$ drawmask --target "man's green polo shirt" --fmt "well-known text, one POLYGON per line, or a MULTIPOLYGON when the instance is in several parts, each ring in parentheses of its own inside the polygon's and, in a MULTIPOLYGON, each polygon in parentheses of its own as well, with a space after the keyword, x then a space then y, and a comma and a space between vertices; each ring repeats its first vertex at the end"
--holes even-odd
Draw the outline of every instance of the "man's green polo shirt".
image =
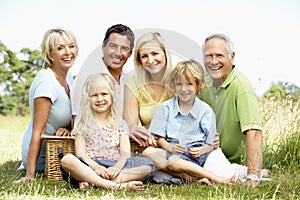
POLYGON ((233 68, 233 69, 222 85, 218 88, 214 87, 212 79, 208 75, 206 81, 208 86, 207 90, 201 95, 201 99, 210 105, 216 114, 217 126, 218 135, 220 135, 221 147, 228 160, 235 163, 246 163, 246 152, 245 145, 246 137, 243 133, 248 130, 253 129, 262 130, 262 122, 261 120, 257 97, 251 85, 246 77, 233 68))

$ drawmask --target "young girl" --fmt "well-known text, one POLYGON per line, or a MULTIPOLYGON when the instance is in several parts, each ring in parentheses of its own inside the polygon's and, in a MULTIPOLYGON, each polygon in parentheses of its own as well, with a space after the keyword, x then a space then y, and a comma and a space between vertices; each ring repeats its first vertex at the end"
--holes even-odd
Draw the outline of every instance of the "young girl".
POLYGON ((80 189, 86 189, 90 184, 107 189, 119 189, 144 190, 143 184, 149 181, 153 172, 154 165, 149 159, 140 157, 130 157, 130 147, 127 124, 121 119, 117 113, 114 83, 109 75, 101 73, 91 75, 86 81, 84 85, 81 99, 80 112, 76 118, 74 128, 71 134, 75 135, 75 148, 76 156, 69 154, 65 155, 62 159, 62 165, 61 169, 64 180, 70 180, 71 184, 79 182, 80 189), (67 177, 69 173, 71 177, 67 177))
POLYGON ((204 74, 202 66, 197 61, 184 61, 177 64, 171 74, 169 85, 171 89, 175 91, 176 95, 175 97, 162 103, 151 122, 149 130, 153 135, 157 137, 157 143, 160 148, 149 147, 143 151, 143 155, 151 159, 157 167, 175 176, 183 178, 191 177, 193 181, 203 182, 207 184, 211 181, 220 183, 231 184, 235 183, 235 177, 225 178, 214 174, 203 168, 208 153, 213 150, 213 142, 216 132, 216 122, 215 115, 211 108, 197 97, 205 89, 204 74))

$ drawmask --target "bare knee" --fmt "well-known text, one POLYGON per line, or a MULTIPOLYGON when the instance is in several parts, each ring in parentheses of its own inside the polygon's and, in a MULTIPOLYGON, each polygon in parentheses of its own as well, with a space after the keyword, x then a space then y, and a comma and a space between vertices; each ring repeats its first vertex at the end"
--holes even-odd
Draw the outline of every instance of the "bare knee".
POLYGON ((64 169, 67 168, 72 165, 75 158, 77 159, 74 155, 70 154, 66 154, 61 160, 61 164, 64 169))
POLYGON ((144 150, 142 153, 142 156, 147 158, 151 157, 151 154, 153 154, 155 150, 155 148, 153 147, 148 147, 145 149, 144 150))
POLYGON ((179 162, 178 161, 180 158, 179 157, 171 156, 168 160, 167 166, 168 170, 175 172, 181 172, 181 170, 182 170, 179 162))
POLYGON ((144 178, 148 176, 152 171, 153 170, 153 166, 151 165, 145 165, 141 167, 141 177, 144 178))
POLYGON ((172 163, 167 165, 167 169, 174 172, 180 172, 180 170, 178 166, 176 164, 172 163))

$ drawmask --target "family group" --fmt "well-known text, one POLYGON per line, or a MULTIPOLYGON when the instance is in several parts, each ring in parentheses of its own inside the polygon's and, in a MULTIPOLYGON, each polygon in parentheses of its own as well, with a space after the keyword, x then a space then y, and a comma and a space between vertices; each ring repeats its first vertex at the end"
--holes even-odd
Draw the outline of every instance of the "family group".
POLYGON ((100 64, 89 66, 92 70, 85 73, 79 73, 74 80, 69 70, 73 65, 79 51, 75 36, 69 31, 63 28, 50 29, 44 34, 41 49, 44 61, 43 66, 34 79, 29 90, 30 121, 22 141, 22 158, 26 171, 25 176, 14 182, 20 183, 35 179, 36 172, 43 172, 45 167, 45 145, 41 137, 43 133, 59 136, 75 136, 75 154, 65 154, 61 161, 61 171, 63 179, 83 190, 93 186, 112 190, 127 189, 136 191, 144 190, 144 184, 149 182, 164 183, 180 183, 197 182, 206 184, 217 183, 234 185, 240 179, 245 185, 257 186, 263 176, 267 176, 267 171, 262 168, 262 123, 256 94, 246 77, 238 71, 234 64, 235 53, 232 41, 224 34, 212 34, 205 39, 202 46, 203 66, 195 60, 183 60, 173 65, 171 52, 160 32, 146 32, 135 41, 135 34, 127 25, 115 24, 107 29, 101 47, 103 55, 99 55, 100 64), (123 67, 133 53, 135 74, 127 73, 123 67), (131 155, 131 143, 135 143, 144 150, 138 155, 131 155), (80 98, 73 98, 75 92, 80 98))

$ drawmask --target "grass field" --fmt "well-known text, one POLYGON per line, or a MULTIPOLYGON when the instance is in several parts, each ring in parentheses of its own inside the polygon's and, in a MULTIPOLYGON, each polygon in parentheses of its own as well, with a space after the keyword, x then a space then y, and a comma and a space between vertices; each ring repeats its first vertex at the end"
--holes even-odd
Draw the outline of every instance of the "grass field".
POLYGON ((0 199, 12 199, 16 200, 23 199, 123 199, 290 199, 300 199, 300 150, 300 113, 299 104, 292 104, 288 101, 277 102, 265 101, 261 101, 261 108, 264 127, 264 168, 271 169, 272 182, 262 182, 258 188, 249 188, 238 183, 233 186, 228 186, 216 184, 209 186, 196 184, 184 185, 166 185, 150 184, 146 185, 146 190, 141 192, 121 191, 111 191, 100 189, 94 189, 82 192, 74 188, 70 188, 66 182, 60 181, 51 181, 46 179, 40 174, 35 181, 17 185, 12 182, 24 175, 24 172, 16 172, 13 168, 19 157, 21 157, 21 142, 23 133, 26 129, 29 117, 0 117, 0 182, 1 186, 0 195, 0 199))

